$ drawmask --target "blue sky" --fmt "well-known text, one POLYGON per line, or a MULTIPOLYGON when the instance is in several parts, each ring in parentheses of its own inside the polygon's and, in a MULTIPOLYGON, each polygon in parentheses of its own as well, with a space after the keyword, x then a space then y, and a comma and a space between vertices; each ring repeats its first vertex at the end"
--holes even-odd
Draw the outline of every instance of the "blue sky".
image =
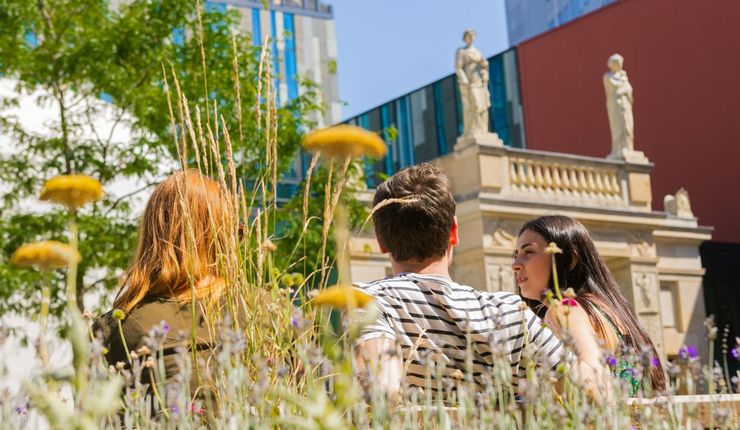
POLYGON ((334 7, 337 47, 337 58, 340 98, 348 104, 343 108, 342 118, 346 119, 453 72, 455 49, 463 45, 462 36, 464 29, 473 28, 477 31, 478 37, 475 44, 486 57, 502 51, 508 47, 504 4, 504 0, 324 0, 334 7))

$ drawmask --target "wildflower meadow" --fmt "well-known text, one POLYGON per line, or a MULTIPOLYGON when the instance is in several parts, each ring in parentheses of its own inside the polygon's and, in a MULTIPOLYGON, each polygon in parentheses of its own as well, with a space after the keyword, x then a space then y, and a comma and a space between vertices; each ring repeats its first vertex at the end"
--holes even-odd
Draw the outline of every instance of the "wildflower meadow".
MULTIPOLYGON (((364 166, 385 155, 388 145, 376 134, 348 125, 315 130, 311 115, 321 110, 309 81, 304 97, 287 107, 277 106, 269 39, 258 45, 231 32, 229 21, 218 27, 199 4, 175 13, 187 18, 190 45, 168 63, 166 52, 147 74, 146 98, 109 86, 122 110, 137 115, 141 154, 126 155, 123 146, 114 151, 128 170, 116 171, 117 157, 94 160, 103 154, 77 146, 68 134, 69 144, 54 143, 66 161, 35 170, 36 178, 11 186, 11 193, 25 188, 27 196, 54 205, 47 215, 13 213, 16 221, 48 216, 49 223, 36 223, 32 233, 4 240, 9 256, 4 274, 14 276, 12 291, 24 299, 8 311, 38 323, 40 333, 28 339, 38 358, 31 376, 24 379, 18 391, 0 390, 0 428, 109 429, 289 428, 304 429, 396 428, 649 429, 739 428, 737 391, 740 375, 730 375, 726 361, 712 349, 719 332, 710 319, 706 324, 710 354, 708 364, 699 361, 695 346, 686 345, 666 369, 669 382, 666 392, 654 392, 647 376, 656 362, 649 350, 623 350, 635 366, 619 368, 616 358, 604 354, 604 362, 613 370, 601 383, 611 395, 604 397, 586 391, 568 365, 552 371, 535 367, 536 359, 524 345, 525 378, 514 388, 512 370, 500 345, 491 345, 495 364, 482 377, 486 384, 481 389, 470 370, 443 379, 445 363, 424 354, 428 385, 422 388, 404 387, 399 398, 390 398, 373 377, 375 369, 357 365, 353 342, 380 312, 371 297, 351 287, 349 243, 353 235, 370 234, 371 207, 359 197, 367 188, 363 178, 364 166), (220 183, 233 224, 217 252, 225 287, 207 321, 215 346, 204 374, 192 332, 173 333, 166 321, 147 328, 146 346, 126 350, 126 361, 108 363, 107 352, 94 328, 95 319, 111 304, 121 270, 132 254, 137 221, 128 207, 109 196, 107 187, 118 174, 146 182, 186 168, 196 170, 220 183), (278 199, 293 158, 301 155, 310 160, 306 177, 290 199, 278 199), (165 382, 163 338, 176 336, 183 345, 176 350, 177 375, 165 382), (53 362, 50 349, 69 348, 69 362, 53 362), (191 390, 193 386, 208 387, 210 396, 191 390), (158 101, 150 112, 142 112, 144 103, 158 101), (87 307, 93 294, 102 306, 87 307), (105 280, 92 286, 100 272, 105 280)), ((574 292, 556 285, 553 298, 567 308, 574 292)), ((740 339, 725 339, 724 345, 738 358, 740 339)), ((118 330, 127 314, 116 308, 111 314, 118 330)), ((40 151, 25 163, 42 163, 49 154, 40 151)), ((129 19, 147 14, 135 1, 129 19)), ((562 342, 575 356, 574 345, 566 337, 562 342)), ((0 368, 0 379, 14 371, 0 368)), ((554 244, 547 250, 554 256, 559 250, 554 244)), ((4 174, 1 180, 12 183, 13 176, 4 174)), ((57 84, 66 86, 61 72, 57 84)))

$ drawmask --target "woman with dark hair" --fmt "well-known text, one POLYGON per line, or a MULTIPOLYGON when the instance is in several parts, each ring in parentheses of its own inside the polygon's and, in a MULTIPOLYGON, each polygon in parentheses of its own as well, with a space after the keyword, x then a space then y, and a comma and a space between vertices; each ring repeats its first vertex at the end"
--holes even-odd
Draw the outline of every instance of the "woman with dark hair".
POLYGON ((584 381, 594 383, 605 368, 600 342, 608 355, 607 362, 620 377, 630 383, 632 395, 639 390, 641 381, 637 378, 631 362, 637 360, 620 353, 626 349, 648 353, 647 374, 653 390, 665 390, 665 376, 654 345, 639 323, 635 314, 597 251, 588 231, 583 225, 574 219, 566 216, 553 215, 540 217, 524 224, 519 232, 512 265, 521 294, 530 303, 534 301, 546 309, 544 321, 562 335, 566 334, 571 337, 578 353, 578 369, 584 381), (545 251, 552 242, 563 252, 554 254, 558 283, 561 290, 572 289, 576 296, 567 298, 560 303, 545 298, 554 286, 552 275, 552 254, 545 251))

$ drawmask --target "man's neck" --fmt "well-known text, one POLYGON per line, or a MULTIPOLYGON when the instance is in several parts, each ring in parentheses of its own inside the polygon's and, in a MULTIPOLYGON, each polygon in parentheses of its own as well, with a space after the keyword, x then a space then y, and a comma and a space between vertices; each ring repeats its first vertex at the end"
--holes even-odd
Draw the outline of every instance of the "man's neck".
POLYGON ((391 259, 391 263, 394 275, 394 277, 402 273, 433 274, 450 278, 449 269, 449 261, 446 255, 441 258, 437 257, 420 261, 412 259, 399 262, 391 259))

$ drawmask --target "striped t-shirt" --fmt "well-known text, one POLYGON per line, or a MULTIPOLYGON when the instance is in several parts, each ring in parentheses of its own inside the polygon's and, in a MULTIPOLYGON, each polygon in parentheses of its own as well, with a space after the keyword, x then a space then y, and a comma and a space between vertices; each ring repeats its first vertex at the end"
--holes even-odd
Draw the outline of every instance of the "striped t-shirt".
POLYGON ((495 357, 499 357, 499 363, 507 360, 512 372, 512 384, 516 387, 519 379, 524 375, 524 366, 519 364, 526 344, 528 353, 542 366, 554 371, 563 358, 563 349, 559 340, 529 308, 520 307, 523 302, 518 295, 506 292, 486 292, 460 285, 441 275, 402 273, 397 276, 367 284, 356 283, 356 286, 375 298, 380 308, 379 318, 363 330, 358 342, 383 337, 396 341, 403 354, 406 384, 410 386, 425 387, 427 374, 432 379, 440 370, 430 371, 429 361, 444 362, 442 377, 449 377, 466 371, 467 345, 472 349, 472 374, 479 387, 484 388, 495 376, 491 374, 495 357))

